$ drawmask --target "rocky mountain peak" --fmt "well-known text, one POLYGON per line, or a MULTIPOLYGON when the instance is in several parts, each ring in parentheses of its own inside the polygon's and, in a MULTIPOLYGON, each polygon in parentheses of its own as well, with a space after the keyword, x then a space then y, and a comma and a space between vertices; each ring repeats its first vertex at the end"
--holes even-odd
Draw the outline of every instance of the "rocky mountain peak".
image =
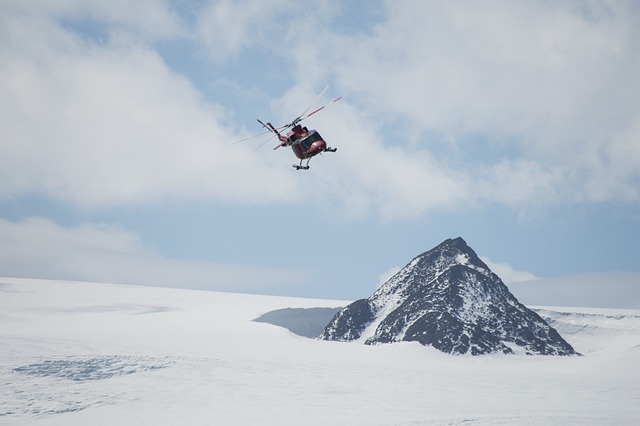
POLYGON ((535 313, 519 303, 499 277, 484 263, 462 238, 448 239, 434 248, 416 257, 383 285, 369 298, 356 301, 337 313, 318 338, 326 340, 362 341, 366 344, 378 344, 402 341, 417 341, 424 345, 429 345, 445 352, 459 354, 470 353, 475 355, 495 352, 512 353, 519 351, 529 354, 548 354, 563 355, 576 354, 572 347, 535 313))

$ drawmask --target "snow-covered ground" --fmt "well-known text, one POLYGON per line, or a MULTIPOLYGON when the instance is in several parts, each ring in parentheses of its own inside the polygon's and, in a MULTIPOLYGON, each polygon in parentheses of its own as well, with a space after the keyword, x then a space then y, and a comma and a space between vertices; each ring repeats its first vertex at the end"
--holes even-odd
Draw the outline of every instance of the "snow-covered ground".
POLYGON ((405 343, 372 347, 360 344, 318 341, 298 336, 281 327, 252 321, 263 313, 282 308, 331 307, 344 306, 348 301, 316 300, 103 284, 9 279, 0 279, 0 425, 331 425, 586 425, 640 425, 640 311, 535 307, 584 357, 504 356, 449 356, 427 347, 405 343))

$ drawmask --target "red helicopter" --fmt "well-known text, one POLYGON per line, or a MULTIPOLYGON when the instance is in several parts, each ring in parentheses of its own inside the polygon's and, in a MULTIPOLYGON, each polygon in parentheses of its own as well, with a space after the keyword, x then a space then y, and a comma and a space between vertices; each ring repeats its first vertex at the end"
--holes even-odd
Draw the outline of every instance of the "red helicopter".
MULTIPOLYGON (((325 92, 329 86, 327 86, 316 98, 304 112, 297 117, 290 123, 277 128, 273 126, 270 122, 264 123, 259 119, 257 121, 270 132, 274 135, 255 149, 257 149, 276 136, 277 136, 281 143, 272 149, 276 150, 281 147, 290 146, 296 156, 300 160, 299 164, 294 164, 293 167, 297 170, 309 170, 309 162, 311 158, 323 152, 336 152, 337 148, 328 147, 326 142, 316 130, 310 130, 306 127, 300 126, 300 122, 322 110, 326 107, 342 99, 342 97, 338 97, 329 103, 315 110, 310 113, 306 114, 311 107, 325 92), (290 129, 285 136, 280 132, 290 129), (302 165, 304 160, 306 160, 306 164, 302 165)), ((243 141, 250 138, 242 139, 243 141)))

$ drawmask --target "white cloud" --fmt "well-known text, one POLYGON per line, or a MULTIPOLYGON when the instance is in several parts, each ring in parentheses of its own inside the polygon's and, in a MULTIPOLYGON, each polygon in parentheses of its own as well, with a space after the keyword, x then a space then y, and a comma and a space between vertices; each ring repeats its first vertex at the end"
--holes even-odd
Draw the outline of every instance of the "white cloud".
POLYGON ((98 23, 108 24, 111 30, 130 32, 146 39, 163 39, 186 33, 186 28, 183 21, 172 9, 170 2, 165 0, 114 0, 107 2, 99 0, 21 0, 23 1, 4 2, 0 7, 5 19, 21 24, 37 20, 41 23, 45 22, 52 18, 65 20, 69 22, 84 22, 88 20, 98 23))
MULTIPOLYGON (((65 2, 12 2, 2 5, 0 73, 0 197, 36 193, 88 207, 154 202, 168 198, 211 199, 226 202, 310 201, 358 216, 374 213, 387 220, 421 216, 428 212, 497 202, 518 208, 566 202, 640 201, 640 87, 639 83, 637 7, 627 2, 569 3, 498 2, 489 4, 449 2, 388 2, 382 19, 366 30, 346 31, 330 25, 333 6, 325 2, 303 6, 285 0, 232 2, 227 0, 192 6, 198 11, 194 23, 183 21, 168 2, 65 2), (224 107, 204 99, 192 83, 168 67, 149 41, 174 38, 205 47, 211 56, 226 60, 235 58, 234 68, 265 67, 264 71, 298 81, 284 97, 273 102, 274 120, 288 120, 328 81, 335 81, 332 93, 349 95, 340 105, 310 120, 339 151, 328 155, 321 174, 299 174, 293 179, 284 154, 266 155, 251 153, 252 145, 229 145, 241 137, 224 107), (92 44, 62 26, 62 19, 96 20, 111 31, 105 43, 92 44), (241 55, 260 46, 274 63, 257 63, 241 55), (477 143, 493 148, 492 154, 478 159, 466 152, 480 152, 477 143), (447 151, 447 141, 455 141, 458 150, 447 151)), ((211 75, 211 81, 235 83, 232 75, 211 75)))
POLYGON ((465 172, 456 171, 444 163, 439 163, 427 150, 418 148, 409 150, 387 145, 378 127, 363 119, 353 105, 345 99, 343 103, 323 112, 322 116, 315 117, 312 124, 320 131, 329 145, 339 148, 335 154, 326 153, 323 158, 313 159, 311 165, 322 162, 323 173, 312 178, 317 183, 309 197, 313 198, 330 210, 339 210, 355 217, 360 217, 375 213, 383 220, 393 220, 419 217, 429 211, 447 209, 474 202, 477 197, 469 192, 468 177, 465 172))
POLYGON ((521 282, 509 284, 509 288, 519 301, 528 305, 549 306, 596 307, 624 308, 629 309, 640 309, 640 273, 627 273, 613 272, 611 273, 590 273, 541 279, 534 281, 521 282))
POLYGON ((533 274, 527 271, 520 271, 515 269, 507 263, 503 263, 495 262, 484 256, 480 256, 481 260, 497 275, 507 284, 518 282, 538 280, 538 278, 533 274))
POLYGON ((520 208, 538 204, 546 205, 558 199, 562 190, 557 183, 562 181, 563 175, 562 171, 552 166, 533 160, 515 160, 506 159, 481 169, 477 173, 477 179, 473 185, 477 188, 478 194, 482 199, 488 200, 520 208))
POLYGON ((381 274, 380 275, 378 281, 376 285, 376 289, 380 287, 384 284, 402 269, 402 267, 395 266, 390 268, 381 274))
POLYGON ((225 60, 230 56, 236 55, 249 46, 260 44, 265 40, 267 32, 282 32, 286 22, 278 22, 283 16, 282 10, 289 12, 294 5, 285 0, 221 0, 210 3, 199 12, 196 29, 200 41, 206 45, 210 57, 217 61, 225 60))
MULTIPOLYGON (((334 29, 312 33, 296 45, 300 79, 307 78, 306 69, 315 80, 333 77, 357 99, 370 117, 380 120, 399 118, 410 127, 424 132, 422 148, 431 150, 438 138, 454 138, 462 150, 477 152, 478 136, 499 154, 493 158, 471 159, 456 166, 465 192, 476 195, 478 200, 524 206, 566 202, 639 201, 640 195, 640 131, 637 124, 640 120, 640 66, 638 62, 640 29, 637 24, 640 11, 633 2, 502 2, 484 3, 387 1, 386 19, 374 27, 370 33, 342 34, 334 29), (310 46, 318 46, 323 51, 315 55, 306 53, 310 46)), ((421 153, 414 145, 399 143, 406 156, 400 162, 409 168, 421 153)), ((446 165, 433 161, 419 161, 423 173, 446 170, 446 165)), ((389 181, 396 191, 402 192, 405 186, 389 181)), ((392 164, 398 157, 389 156, 387 164, 392 164)), ((372 177, 368 175, 358 180, 364 182, 372 177)), ((453 196, 447 202, 458 202, 453 196)))
POLYGON ((63 227, 49 220, 40 218, 31 218, 20 222, 13 222, 0 219, 0 270, 3 276, 102 282, 210 290, 243 291, 259 292, 266 289, 283 288, 300 282, 303 278, 303 272, 272 268, 263 268, 239 264, 225 264, 208 261, 185 260, 169 258, 157 252, 136 235, 118 226, 89 224, 70 227, 63 227))
POLYGON ((104 46, 85 43, 54 20, 33 21, 14 16, 15 20, 5 27, 0 42, 3 54, 0 58, 0 100, 0 196, 30 193, 44 194, 85 207, 151 202, 164 198, 208 198, 236 201, 260 202, 295 198, 297 185, 285 168, 275 166, 276 156, 263 157, 251 153, 249 145, 230 145, 239 135, 220 124, 228 118, 222 108, 204 100, 189 81, 172 71, 152 49, 120 39, 104 46))

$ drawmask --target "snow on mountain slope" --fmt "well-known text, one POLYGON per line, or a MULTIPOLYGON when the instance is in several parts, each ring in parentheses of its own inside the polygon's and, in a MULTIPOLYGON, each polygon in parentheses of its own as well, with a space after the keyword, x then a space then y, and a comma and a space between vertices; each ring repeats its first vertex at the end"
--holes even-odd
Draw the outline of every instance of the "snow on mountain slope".
POLYGON ((537 425, 548 424, 581 425, 636 425, 640 417, 640 359, 637 349, 639 322, 635 312, 621 320, 582 315, 586 312, 540 308, 548 318, 559 312, 565 324, 583 320, 568 339, 584 357, 554 357, 490 355, 483 357, 451 356, 413 342, 376 346, 321 341, 300 337, 280 327, 252 321, 260 315, 277 309, 346 306, 346 301, 329 301, 100 284, 8 279, 0 279, 0 425, 176 425, 232 425, 467 425, 537 425), (610 341, 631 343, 601 349, 613 324, 620 325, 610 341), (579 327, 593 320, 595 328, 579 327))
POLYGON ((480 355, 494 353, 520 353, 550 355, 576 355, 575 350, 551 327, 539 316, 518 301, 498 276, 492 272, 461 237, 448 239, 434 248, 416 257, 368 298, 359 300, 347 306, 337 314, 318 337, 322 340, 337 341, 362 341, 366 344, 385 344, 403 341, 415 341, 427 346, 431 346, 446 353, 480 355))

